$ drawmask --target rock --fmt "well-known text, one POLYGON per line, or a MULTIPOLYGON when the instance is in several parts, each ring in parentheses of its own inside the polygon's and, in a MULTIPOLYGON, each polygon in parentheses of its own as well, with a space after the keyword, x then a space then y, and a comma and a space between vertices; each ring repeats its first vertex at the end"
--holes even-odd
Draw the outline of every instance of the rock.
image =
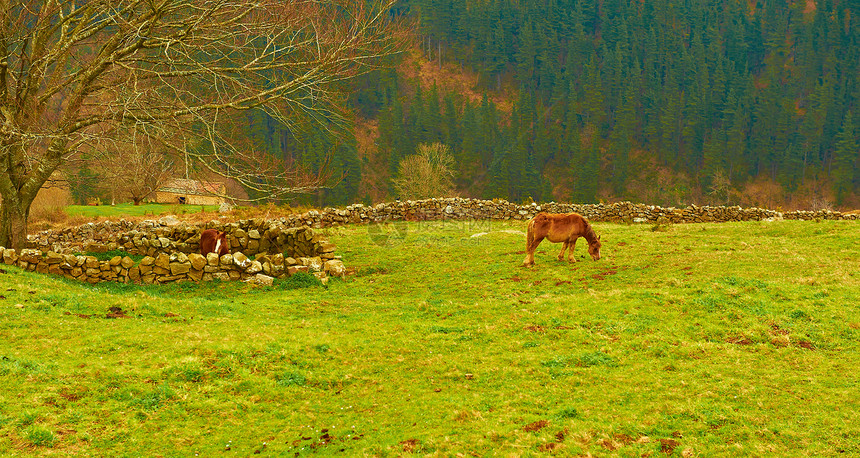
POLYGON ((291 265, 287 267, 287 271, 288 275, 293 275, 299 272, 303 272, 307 273, 308 272, 308 268, 307 266, 295 265, 291 265))
POLYGON ((46 262, 49 264, 57 264, 61 263, 64 259, 65 258, 61 255, 53 251, 49 251, 47 254, 46 258, 46 262))
POLYGON ((251 265, 252 261, 246 256, 242 252, 238 252, 233 254, 233 263, 237 266, 243 270, 248 269, 251 265))
POLYGON ((207 258, 202 256, 201 254, 195 253, 190 253, 187 257, 193 269, 198 271, 202 271, 207 264, 207 258))
POLYGON ((258 274, 253 277, 255 283, 262 286, 272 286, 273 284, 274 278, 270 276, 262 274, 258 274))
POLYGON ((262 271, 262 265, 259 261, 255 260, 250 262, 250 266, 246 269, 246 273, 250 275, 255 274, 256 274, 262 271))
POLYGON ((18 261, 18 257, 15 249, 5 249, 3 253, 3 260, 5 264, 10 265, 14 264, 18 261))
POLYGON ((308 267, 309 271, 314 272, 318 272, 322 271, 323 267, 322 261, 320 257, 307 257, 303 258, 299 258, 299 264, 303 265, 308 267))
POLYGON ((325 272, 332 276, 343 278, 346 274, 346 268, 343 262, 339 260, 330 260, 325 263, 324 268, 324 272, 325 272))
POLYGON ((166 215, 158 220, 158 223, 165 226, 169 226, 167 227, 178 225, 181 221, 174 215, 166 215))
POLYGON ((187 262, 183 263, 179 262, 173 262, 169 264, 170 273, 174 276, 188 273, 191 269, 191 264, 187 262))
POLYGON ((232 211, 234 207, 230 204, 226 202, 222 202, 219 206, 218 211, 220 213, 225 213, 230 212, 232 211))
POLYGON ((271 271, 269 275, 279 278, 283 276, 285 272, 285 266, 283 265, 272 265, 271 267, 271 271))
POLYGON ((161 253, 156 256, 154 263, 155 266, 160 268, 167 269, 169 268, 170 260, 169 256, 165 253, 161 253))
POLYGON ((134 262, 130 257, 126 256, 122 258, 121 262, 121 266, 126 269, 130 269, 134 264, 134 262))
POLYGON ((192 280, 196 282, 198 282, 202 280, 204 273, 202 270, 190 270, 188 273, 188 277, 192 280))
POLYGON ((138 282, 140 279, 140 269, 137 267, 133 267, 128 269, 128 275, 127 275, 130 280, 134 282, 138 282))

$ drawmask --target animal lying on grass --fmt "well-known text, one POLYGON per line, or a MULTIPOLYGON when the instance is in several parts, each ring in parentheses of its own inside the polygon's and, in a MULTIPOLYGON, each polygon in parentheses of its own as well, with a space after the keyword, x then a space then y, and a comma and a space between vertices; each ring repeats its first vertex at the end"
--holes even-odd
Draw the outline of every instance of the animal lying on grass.
POLYGON ((226 233, 218 231, 214 229, 207 229, 202 232, 200 238, 200 245, 201 253, 204 257, 209 253, 216 253, 219 257, 229 253, 229 245, 226 237, 226 233))
POLYGON ((554 243, 563 243, 562 249, 558 256, 558 260, 564 260, 564 253, 569 247, 568 262, 574 262, 574 251, 576 240, 580 237, 584 237, 588 243, 588 252, 595 261, 599 260, 601 246, 600 237, 596 235, 590 223, 583 217, 577 213, 559 214, 539 213, 529 221, 527 232, 526 258, 523 262, 523 266, 529 266, 534 265, 534 251, 544 238, 554 243))

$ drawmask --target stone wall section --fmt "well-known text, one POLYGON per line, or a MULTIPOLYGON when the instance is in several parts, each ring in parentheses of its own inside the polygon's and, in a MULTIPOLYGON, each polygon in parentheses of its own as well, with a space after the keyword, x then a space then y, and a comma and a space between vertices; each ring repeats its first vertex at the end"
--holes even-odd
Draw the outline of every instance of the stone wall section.
POLYGON ((377 222, 392 220, 410 220, 414 221, 451 219, 458 220, 528 220, 541 211, 553 213, 580 213, 591 221, 643 223, 688 223, 719 222, 784 219, 815 220, 819 219, 836 220, 859 220, 860 215, 824 210, 812 212, 803 211, 783 212, 758 208, 699 206, 693 205, 683 208, 662 207, 626 202, 607 204, 569 204, 552 202, 541 204, 518 205, 502 200, 486 200, 455 198, 444 198, 379 204, 371 206, 356 204, 342 209, 326 208, 320 211, 313 210, 303 214, 290 217, 289 225, 305 225, 315 227, 325 227, 342 224, 377 222))
POLYGON ((37 249, 24 249, 18 254, 16 250, 0 247, 0 260, 7 265, 14 265, 29 271, 49 273, 92 284, 108 281, 126 283, 161 284, 179 281, 249 281, 268 286, 272 285, 275 278, 281 278, 300 272, 312 273, 325 284, 330 276, 341 277, 346 276, 346 268, 340 259, 324 259, 320 257, 285 258, 283 254, 261 255, 252 260, 240 252, 221 256, 211 253, 205 257, 198 253, 159 253, 154 257, 146 256, 138 264, 128 256, 116 256, 106 261, 99 261, 96 257, 70 254, 62 254, 52 251, 45 253, 37 249))
POLYGON ((300 272, 311 273, 325 283, 330 276, 343 277, 348 272, 339 256, 335 255, 335 246, 314 233, 309 226, 285 227, 284 222, 255 219, 225 224, 213 222, 202 225, 187 225, 167 216, 161 220, 133 223, 128 221, 92 223, 59 231, 44 231, 28 237, 28 248, 20 251, 0 247, 0 260, 7 265, 16 265, 26 270, 49 273, 91 283, 106 281, 153 284, 180 281, 252 281, 265 285, 272 285, 274 280, 300 272), (210 227, 227 233, 231 253, 219 257, 215 254, 201 255, 199 247, 200 232, 210 227), (116 250, 145 257, 138 263, 128 256, 116 256, 108 261, 100 261, 92 256, 85 256, 77 253, 102 253, 116 250))

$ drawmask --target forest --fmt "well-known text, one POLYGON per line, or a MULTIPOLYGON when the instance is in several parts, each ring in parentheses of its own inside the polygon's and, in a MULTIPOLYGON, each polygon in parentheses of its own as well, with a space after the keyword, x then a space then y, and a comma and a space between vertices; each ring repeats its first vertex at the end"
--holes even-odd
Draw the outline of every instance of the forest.
POLYGON ((516 202, 551 200, 577 202, 628 200, 667 205, 698 203, 840 208, 860 206, 860 133, 857 108, 860 97, 860 3, 843 0, 790 1, 630 0, 402 0, 390 14, 409 17, 415 23, 415 48, 440 72, 473 74, 478 99, 404 76, 401 56, 391 61, 392 69, 373 72, 349 88, 348 103, 357 122, 374 125, 370 146, 362 151, 354 131, 332 136, 324 124, 294 132, 259 111, 250 111, 238 120, 258 147, 313 169, 327 163, 337 184, 303 200, 321 206, 398 198, 391 184, 401 159, 415 153, 418 144, 440 142, 448 146, 456 164, 454 193, 468 197, 501 198, 516 202))

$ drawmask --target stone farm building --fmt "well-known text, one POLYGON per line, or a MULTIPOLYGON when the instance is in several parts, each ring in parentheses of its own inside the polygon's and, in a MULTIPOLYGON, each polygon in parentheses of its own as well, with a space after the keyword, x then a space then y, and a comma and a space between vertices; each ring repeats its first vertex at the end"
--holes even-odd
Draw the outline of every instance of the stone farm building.
POLYGON ((226 188, 223 183, 202 181, 187 179, 170 179, 156 191, 154 197, 155 203, 174 204, 207 205, 220 205, 224 200, 223 196, 226 194, 226 188))

